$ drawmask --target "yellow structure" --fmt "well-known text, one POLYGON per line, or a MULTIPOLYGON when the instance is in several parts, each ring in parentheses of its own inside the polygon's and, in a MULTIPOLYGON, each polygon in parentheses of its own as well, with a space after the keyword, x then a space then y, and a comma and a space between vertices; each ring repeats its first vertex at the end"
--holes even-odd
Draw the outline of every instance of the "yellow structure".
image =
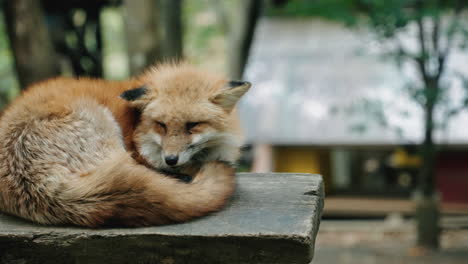
POLYGON ((295 146, 275 146, 273 151, 274 163, 274 171, 277 172, 302 173, 306 173, 321 174, 324 178, 326 190, 328 189, 329 184, 326 184, 331 179, 330 174, 330 156, 329 151, 319 149, 311 147, 295 146))
POLYGON ((420 156, 414 154, 410 154, 402 148, 397 148, 392 155, 390 161, 392 166, 396 168, 403 168, 407 167, 412 168, 418 168, 422 166, 422 160, 420 156))

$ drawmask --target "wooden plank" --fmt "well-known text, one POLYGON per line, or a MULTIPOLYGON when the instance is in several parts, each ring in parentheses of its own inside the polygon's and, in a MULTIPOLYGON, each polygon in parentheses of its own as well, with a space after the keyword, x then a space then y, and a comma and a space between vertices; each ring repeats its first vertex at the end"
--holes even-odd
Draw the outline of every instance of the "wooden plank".
POLYGON ((314 245, 323 206, 323 184, 321 176, 308 174, 247 174, 238 174, 238 188, 228 206, 220 212, 187 223, 147 228, 121 228, 97 230, 73 227, 50 227, 35 225, 10 216, 0 215, 0 263, 97 263, 270 263, 309 263, 313 257, 314 245))

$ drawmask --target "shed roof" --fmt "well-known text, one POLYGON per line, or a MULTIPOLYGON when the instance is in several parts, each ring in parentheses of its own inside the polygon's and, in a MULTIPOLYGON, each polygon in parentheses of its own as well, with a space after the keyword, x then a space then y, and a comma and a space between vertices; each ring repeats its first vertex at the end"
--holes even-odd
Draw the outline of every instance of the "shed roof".
MULTIPOLYGON (((315 19, 263 18, 258 24, 244 78, 254 85, 240 103, 239 110, 247 142, 254 143, 315 145, 379 145, 417 143, 422 140, 423 131, 422 112, 418 105, 410 100, 404 89, 406 75, 411 76, 411 69, 401 72, 390 62, 384 62, 378 55, 381 48, 366 31, 353 31, 340 25, 315 19), (375 104, 383 109, 383 114, 389 125, 385 127, 370 119, 369 113, 374 108, 360 109, 367 113, 349 111, 364 106, 366 101, 375 104), (396 133, 391 127, 400 129, 402 133, 396 133), (358 129, 364 122, 366 129, 358 129)), ((468 114, 462 113, 450 122, 446 130, 435 135, 439 143, 468 145, 468 134, 463 129, 468 126, 468 114)), ((452 66, 466 65, 467 57, 462 54, 456 54, 451 62, 452 66)), ((455 98, 460 89, 452 89, 456 92, 449 98, 455 98)))

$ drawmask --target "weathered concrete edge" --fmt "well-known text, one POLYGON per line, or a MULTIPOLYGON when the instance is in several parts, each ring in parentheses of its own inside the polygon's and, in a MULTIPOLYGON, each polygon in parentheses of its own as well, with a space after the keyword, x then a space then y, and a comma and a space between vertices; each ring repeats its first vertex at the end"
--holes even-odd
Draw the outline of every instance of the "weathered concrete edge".
POLYGON ((164 243, 153 243, 161 239, 159 235, 150 234, 146 236, 129 236, 103 237, 87 236, 70 238, 61 236, 59 238, 40 236, 33 239, 25 239, 20 237, 12 238, 0 238, 0 263, 8 263, 16 261, 20 263, 54 263, 58 260, 68 260, 73 259, 81 263, 101 263, 105 260, 111 263, 113 259, 126 259, 117 263, 129 263, 133 262, 144 263, 161 263, 161 260, 170 256, 174 259, 186 259, 175 263, 186 263, 185 260, 196 261, 203 263, 239 263, 246 263, 252 260, 258 260, 254 263, 307 263, 311 260, 308 254, 310 245, 285 239, 268 239, 258 238, 254 240, 244 238, 234 239, 220 237, 215 239, 207 237, 203 238, 176 238, 164 239, 164 243), (288 253, 278 255, 278 250, 284 250, 288 253), (118 254, 108 254, 113 251, 118 254), (241 255, 236 254, 241 251, 241 255), (131 252, 128 256, 126 252, 131 252))
MULTIPOLYGON (((74 232, 66 234, 59 232, 54 232, 54 231, 46 233, 42 231, 40 232, 30 232, 0 233, 0 239, 7 238, 19 238, 33 240, 40 238, 46 239, 49 237, 53 238, 62 237, 69 239, 78 239, 91 237, 98 238, 107 238, 139 236, 154 236, 172 238, 183 238, 188 236, 195 238, 242 238, 240 239, 249 238, 277 240, 285 239, 301 243, 308 243, 313 242, 313 237, 317 232, 315 228, 312 228, 312 231, 307 236, 293 235, 281 235, 265 234, 261 233, 257 234, 233 234, 211 235, 166 234, 162 233, 136 233, 132 234, 128 233, 101 233, 89 231, 81 232, 74 232)), ((320 219, 311 222, 320 222, 320 219)))
MULTIPOLYGON (((319 174, 303 173, 287 173, 291 175, 308 176, 315 177, 319 178, 319 183, 316 191, 312 190, 308 194, 315 197, 314 198, 316 201, 316 206, 313 210, 316 212, 311 220, 310 224, 310 228, 311 232, 306 236, 299 236, 301 235, 293 236, 289 236, 288 238, 304 244, 310 244, 309 252, 310 262, 312 262, 314 256, 315 250, 315 243, 316 239, 319 229, 324 207, 325 201, 325 188, 323 178, 323 176, 319 174)), ((267 174, 263 173, 237 173, 240 174, 248 174, 258 176, 271 175, 280 174, 284 175, 285 173, 277 172, 279 173, 271 172, 267 174)), ((284 236, 278 236, 272 235, 271 238, 284 238, 284 236)))
POLYGON ((315 250, 315 245, 316 239, 319 229, 323 212, 323 210, 325 202, 325 188, 323 179, 322 175, 314 174, 313 175, 320 178, 320 182, 317 195, 316 193, 315 195, 315 199, 318 199, 318 203, 316 203, 316 207, 315 210, 316 214, 312 214, 314 215, 314 217, 311 222, 312 228, 310 236, 311 240, 309 243, 311 245, 310 250, 310 262, 312 262, 314 256, 315 250))

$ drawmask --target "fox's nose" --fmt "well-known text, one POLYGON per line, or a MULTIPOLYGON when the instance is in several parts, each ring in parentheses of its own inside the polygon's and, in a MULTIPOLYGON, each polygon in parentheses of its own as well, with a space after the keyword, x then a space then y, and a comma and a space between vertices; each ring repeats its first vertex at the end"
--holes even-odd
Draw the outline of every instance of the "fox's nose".
POLYGON ((168 155, 170 156, 165 156, 165 161, 167 165, 172 166, 176 165, 178 161, 178 156, 174 155, 168 155))

